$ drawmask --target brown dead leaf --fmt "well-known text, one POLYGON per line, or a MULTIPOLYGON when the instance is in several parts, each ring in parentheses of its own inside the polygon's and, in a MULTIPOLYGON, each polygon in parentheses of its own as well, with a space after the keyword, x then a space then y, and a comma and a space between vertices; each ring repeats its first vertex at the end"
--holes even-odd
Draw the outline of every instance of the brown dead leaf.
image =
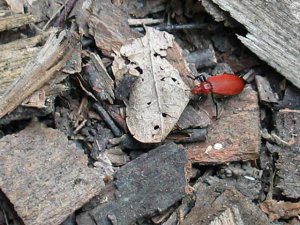
POLYGON ((118 56, 116 56, 113 67, 114 74, 119 78, 126 73, 141 76, 135 83, 130 94, 128 105, 126 109, 128 127, 134 138, 141 142, 148 143, 155 143, 164 140, 176 123, 189 100, 189 88, 182 80, 179 73, 170 63, 166 58, 167 53, 166 49, 171 48, 174 44, 174 37, 168 33, 159 31, 148 27, 146 30, 146 34, 143 38, 135 39, 131 44, 125 45, 121 48, 118 56))

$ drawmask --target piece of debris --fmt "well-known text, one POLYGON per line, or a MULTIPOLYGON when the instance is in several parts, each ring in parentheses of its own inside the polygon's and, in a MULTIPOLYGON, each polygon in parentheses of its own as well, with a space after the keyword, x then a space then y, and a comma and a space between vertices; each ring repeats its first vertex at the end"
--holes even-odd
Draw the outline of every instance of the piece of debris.
POLYGON ((42 124, 35 122, 17 134, 7 135, 0 139, 0 187, 13 205, 16 211, 26 225, 59 224, 65 220, 69 214, 80 207, 90 199, 99 193, 104 185, 100 177, 106 175, 96 173, 96 171, 87 167, 87 159, 83 152, 70 142, 62 132, 49 128, 45 128, 42 124))
POLYGON ((271 199, 263 202, 260 206, 261 210, 267 214, 268 214, 271 221, 277 220, 280 219, 288 219, 294 217, 298 217, 300 213, 300 202, 292 202, 278 201, 271 199))
POLYGON ((189 105, 184 109, 184 110, 179 119, 177 122, 176 127, 177 127, 182 130, 184 129, 193 128, 204 128, 209 126, 210 124, 210 119, 208 116, 204 111, 198 110, 189 105))
POLYGON ((278 159, 276 162, 276 166, 278 178, 278 184, 275 185, 282 190, 282 194, 287 197, 296 199, 300 197, 300 186, 298 181, 300 180, 300 164, 299 151, 300 119, 300 110, 287 110, 280 110, 275 116, 275 125, 277 133, 278 138, 290 145, 282 145, 280 146, 268 144, 267 147, 271 153, 278 153, 278 159))
POLYGON ((142 38, 133 40, 132 44, 123 46, 120 50, 121 58, 115 59, 119 62, 128 59, 130 65, 135 67, 141 78, 136 81, 130 94, 128 105, 126 109, 126 120, 129 131, 133 134, 134 138, 141 142, 148 143, 155 143, 160 142, 165 139, 176 123, 189 100, 189 89, 182 80, 179 73, 165 58, 167 54, 166 49, 172 47, 174 42, 174 37, 166 32, 161 32, 148 27, 146 30, 146 35, 142 38))
POLYGON ((235 189, 222 184, 216 185, 209 185, 201 182, 194 185, 196 193, 196 202, 190 213, 186 217, 180 224, 187 225, 215 225, 226 224, 233 225, 242 224, 265 225, 270 225, 268 219, 265 214, 246 197, 239 192, 235 189))
POLYGON ((3 17, 0 18, 0 32, 2 31, 9 30, 15 28, 21 27, 27 24, 36 22, 37 21, 35 17, 32 15, 27 13, 25 14, 19 14, 11 15, 3 17))
POLYGON ((110 57, 114 51, 119 51, 122 45, 126 44, 128 40, 136 38, 141 37, 141 34, 130 29, 127 21, 128 17, 121 9, 112 4, 110 0, 105 0, 99 1, 93 0, 91 1, 86 0, 77 2, 81 6, 77 6, 78 10, 76 18, 76 21, 80 28, 80 32, 86 36, 92 36, 95 40, 97 47, 101 50, 103 54, 110 57))
POLYGON ((60 32, 56 31, 52 33, 43 47, 37 55, 36 58, 32 59, 23 70, 21 76, 5 94, 1 99, 0 104, 0 118, 15 109, 23 100, 29 96, 35 91, 42 87, 48 81, 52 78, 54 74, 64 66, 66 62, 71 56, 74 50, 72 44, 78 42, 78 38, 76 34, 70 35, 68 36, 66 30, 60 32))
POLYGON ((274 91, 272 89, 270 83, 267 78, 257 75, 255 77, 257 87, 260 100, 261 101, 268 103, 278 103, 278 97, 274 91))
POLYGON ((242 2, 238 0, 231 1, 219 0, 212 0, 212 2, 218 5, 223 10, 230 13, 231 16, 238 22, 244 25, 249 32, 246 36, 238 35, 238 38, 252 51, 267 63, 274 68, 294 84, 298 87, 300 87, 300 77, 298 72, 300 69, 299 59, 300 45, 300 39, 298 38, 300 17, 299 16, 299 2, 290 2, 286 0, 282 2, 267 2, 262 0, 258 0, 246 2, 242 2))
POLYGON ((187 187, 187 182, 185 174, 185 168, 187 164, 187 157, 184 150, 173 143, 169 143, 142 155, 124 166, 116 172, 114 184, 116 188, 116 199, 106 203, 100 204, 91 210, 82 213, 77 216, 77 221, 78 225, 94 225, 95 223, 103 225, 110 225, 111 223, 121 225, 128 225, 143 217, 153 215, 156 213, 161 212, 167 209, 175 203, 182 199, 186 193, 187 187))
POLYGON ((194 63, 197 69, 199 69, 207 67, 211 67, 215 65, 216 65, 217 61, 214 50, 212 46, 208 47, 210 48, 198 50, 193 52, 188 55, 186 60, 187 60, 188 63, 194 63))
POLYGON ((196 143, 188 145, 188 157, 192 162, 202 164, 219 164, 234 161, 239 161, 254 160, 258 158, 260 145, 259 113, 258 108, 258 100, 257 93, 247 86, 240 95, 228 99, 223 103, 224 109, 219 119, 216 121, 209 127, 206 141, 203 143, 196 143), (220 143, 223 148, 214 148, 216 143, 220 143))
POLYGON ((83 76, 84 78, 89 84, 98 100, 101 101, 108 100, 112 105, 114 98, 114 92, 113 94, 114 83, 112 79, 107 72, 105 67, 101 59, 98 55, 94 53, 90 53, 90 59, 88 63, 84 66, 84 72, 83 76))

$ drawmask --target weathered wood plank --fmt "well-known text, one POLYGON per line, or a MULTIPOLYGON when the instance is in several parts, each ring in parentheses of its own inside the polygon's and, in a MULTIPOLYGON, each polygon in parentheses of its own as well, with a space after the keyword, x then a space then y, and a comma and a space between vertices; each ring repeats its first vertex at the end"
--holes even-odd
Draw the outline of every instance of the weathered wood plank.
POLYGON ((215 3, 222 9, 229 12, 234 19, 245 26, 249 33, 245 37, 238 35, 238 37, 245 45, 262 59, 293 83, 298 87, 300 87, 300 40, 299 36, 300 30, 300 13, 299 15, 300 7, 299 1, 286 0, 278 1, 252 0, 254 1, 242 0, 234 0, 230 1, 222 0, 211 0, 215 3))

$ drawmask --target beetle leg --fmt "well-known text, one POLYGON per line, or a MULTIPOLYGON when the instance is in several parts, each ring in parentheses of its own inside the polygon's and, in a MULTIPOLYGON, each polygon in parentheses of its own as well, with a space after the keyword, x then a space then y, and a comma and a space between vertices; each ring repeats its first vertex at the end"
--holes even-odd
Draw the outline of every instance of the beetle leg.
POLYGON ((219 112, 218 105, 213 93, 211 93, 212 100, 215 106, 216 112, 216 120, 218 120, 219 116, 219 112))

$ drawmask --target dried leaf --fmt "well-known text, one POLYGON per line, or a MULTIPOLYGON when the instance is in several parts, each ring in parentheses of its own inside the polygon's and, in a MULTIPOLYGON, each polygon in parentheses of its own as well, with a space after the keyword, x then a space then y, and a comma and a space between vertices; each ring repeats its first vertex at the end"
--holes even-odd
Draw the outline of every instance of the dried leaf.
POLYGON ((166 59, 167 54, 166 49, 171 48, 174 44, 174 37, 166 32, 158 31, 152 28, 146 28, 146 34, 143 38, 135 39, 131 44, 125 45, 120 49, 120 53, 116 57, 114 64, 114 73, 120 77, 120 74, 128 73, 132 74, 132 70, 135 76, 138 71, 140 78, 135 82, 130 95, 128 105, 126 109, 128 127, 134 138, 141 142, 148 143, 156 143, 164 140, 176 123, 189 100, 189 88, 182 80, 178 71, 166 59))

